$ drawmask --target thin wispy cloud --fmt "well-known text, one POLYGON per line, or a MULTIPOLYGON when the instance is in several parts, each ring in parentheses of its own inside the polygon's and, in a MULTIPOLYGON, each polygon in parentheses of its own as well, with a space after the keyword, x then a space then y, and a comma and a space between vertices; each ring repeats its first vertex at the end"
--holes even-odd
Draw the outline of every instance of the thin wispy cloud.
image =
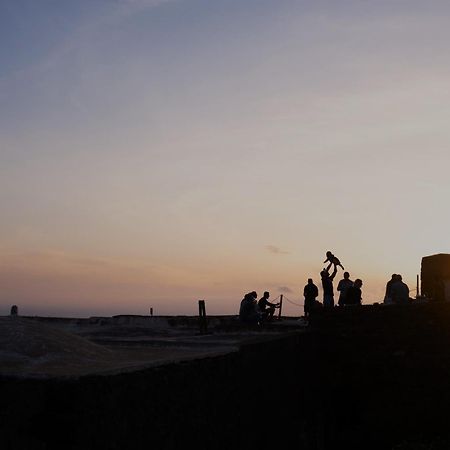
POLYGON ((270 253, 275 254, 288 254, 291 252, 282 249, 276 246, 272 245, 267 245, 266 248, 270 253))
POLYGON ((77 58, 82 59, 80 53, 85 52, 91 45, 95 39, 94 35, 101 33, 107 33, 109 29, 117 27, 121 21, 126 19, 145 10, 158 7, 168 3, 173 3, 180 0, 111 0, 105 4, 106 7, 97 11, 87 18, 80 20, 74 28, 66 34, 61 35, 60 39, 56 45, 48 50, 45 56, 24 67, 9 74, 7 72, 0 75, 0 99, 2 95, 2 85, 10 78, 14 78, 18 80, 25 78, 32 80, 36 77, 42 76, 57 67, 64 62, 64 58, 73 53, 78 53, 77 58))
POLYGON ((180 0, 113 0, 113 4, 116 8, 112 8, 116 20, 131 14, 134 14, 151 8, 155 8, 161 6, 165 4, 172 3, 179 1, 180 0))
POLYGON ((114 0, 114 3, 120 4, 131 5, 147 7, 151 7, 158 6, 162 4, 172 2, 178 0, 114 0))
POLYGON ((293 293, 293 290, 286 286, 280 286, 276 289, 278 289, 278 291, 284 294, 289 293, 293 293))

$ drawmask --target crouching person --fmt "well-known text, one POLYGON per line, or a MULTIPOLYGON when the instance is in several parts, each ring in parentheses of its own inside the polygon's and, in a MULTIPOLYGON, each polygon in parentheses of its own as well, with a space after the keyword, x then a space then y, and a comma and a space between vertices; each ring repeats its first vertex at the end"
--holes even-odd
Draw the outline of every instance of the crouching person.
POLYGON ((280 303, 272 303, 268 300, 271 294, 267 291, 265 291, 263 295, 264 296, 260 298, 258 302, 258 307, 261 314, 262 323, 263 322, 271 321, 273 318, 276 309, 280 307, 280 303))
POLYGON ((246 293, 240 304, 239 317, 240 321, 244 324, 251 325, 259 325, 261 318, 261 314, 258 308, 256 299, 258 294, 254 291, 246 293))

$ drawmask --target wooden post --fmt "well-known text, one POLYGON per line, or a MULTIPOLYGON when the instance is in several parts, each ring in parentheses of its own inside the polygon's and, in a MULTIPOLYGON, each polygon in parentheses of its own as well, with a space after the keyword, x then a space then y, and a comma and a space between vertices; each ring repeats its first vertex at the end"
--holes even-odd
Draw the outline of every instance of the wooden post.
POLYGON ((199 326, 200 334, 206 334, 207 332, 207 324, 206 315, 205 302, 204 300, 200 300, 198 301, 199 305, 199 326))
POLYGON ((278 314, 278 318, 280 321, 281 317, 282 308, 283 298, 283 294, 281 294, 280 297, 280 303, 279 301, 280 305, 278 314))
POLYGON ((150 310, 150 316, 153 317, 153 307, 151 307, 150 310))

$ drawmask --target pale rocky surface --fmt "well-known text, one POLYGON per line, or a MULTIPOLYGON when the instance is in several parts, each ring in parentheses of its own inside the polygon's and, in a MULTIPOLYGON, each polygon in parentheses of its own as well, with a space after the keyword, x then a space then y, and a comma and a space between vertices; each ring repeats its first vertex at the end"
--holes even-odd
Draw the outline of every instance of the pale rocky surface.
POLYGON ((78 335, 30 319, 8 318, 0 318, 0 373, 4 375, 35 376, 51 375, 62 376, 78 376, 93 373, 109 373, 116 370, 128 370, 145 365, 155 365, 188 358, 206 356, 212 352, 210 348, 203 349, 199 348, 152 346, 139 347, 110 346, 98 344, 78 335))
POLYGON ((186 360, 211 356, 237 351, 242 343, 284 332, 289 324, 301 327, 305 325, 297 321, 285 321, 284 325, 279 324, 278 331, 265 332, 250 330, 217 331, 206 334, 199 334, 195 318, 179 319, 181 326, 172 318, 156 318, 125 316, 113 320, 105 318, 99 320, 86 319, 30 318, 12 317, 0 317, 0 375, 27 377, 76 377, 89 374, 120 372, 186 360))

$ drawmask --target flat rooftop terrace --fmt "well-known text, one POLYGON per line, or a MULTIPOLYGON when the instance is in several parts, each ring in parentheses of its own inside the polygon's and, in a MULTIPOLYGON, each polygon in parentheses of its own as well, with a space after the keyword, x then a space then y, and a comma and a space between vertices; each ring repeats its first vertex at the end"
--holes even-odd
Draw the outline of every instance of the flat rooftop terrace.
POLYGON ((140 369, 200 358, 211 357, 238 351, 241 345, 256 341, 261 342, 288 333, 305 331, 307 323, 299 318, 283 318, 275 320, 260 328, 243 327, 236 316, 209 316, 207 331, 200 332, 198 316, 145 316, 123 315, 111 317, 71 318, 5 316, 0 318, 0 375, 20 377, 76 377, 92 374, 109 374, 140 369))
POLYGON ((450 303, 412 303, 408 305, 366 305, 322 311, 312 316, 308 324, 297 318, 284 318, 259 331, 240 327, 235 316, 208 317, 208 333, 199 334, 198 317, 159 317, 123 316, 81 319, 0 317, 0 416, 4 418, 0 430, 6 449, 91 449, 132 448, 138 450, 153 447, 174 450, 186 447, 219 449, 272 447, 333 450, 337 448, 352 450, 441 450, 450 449, 450 303), (260 425, 261 416, 275 418, 284 427, 281 433, 253 433, 260 425))

